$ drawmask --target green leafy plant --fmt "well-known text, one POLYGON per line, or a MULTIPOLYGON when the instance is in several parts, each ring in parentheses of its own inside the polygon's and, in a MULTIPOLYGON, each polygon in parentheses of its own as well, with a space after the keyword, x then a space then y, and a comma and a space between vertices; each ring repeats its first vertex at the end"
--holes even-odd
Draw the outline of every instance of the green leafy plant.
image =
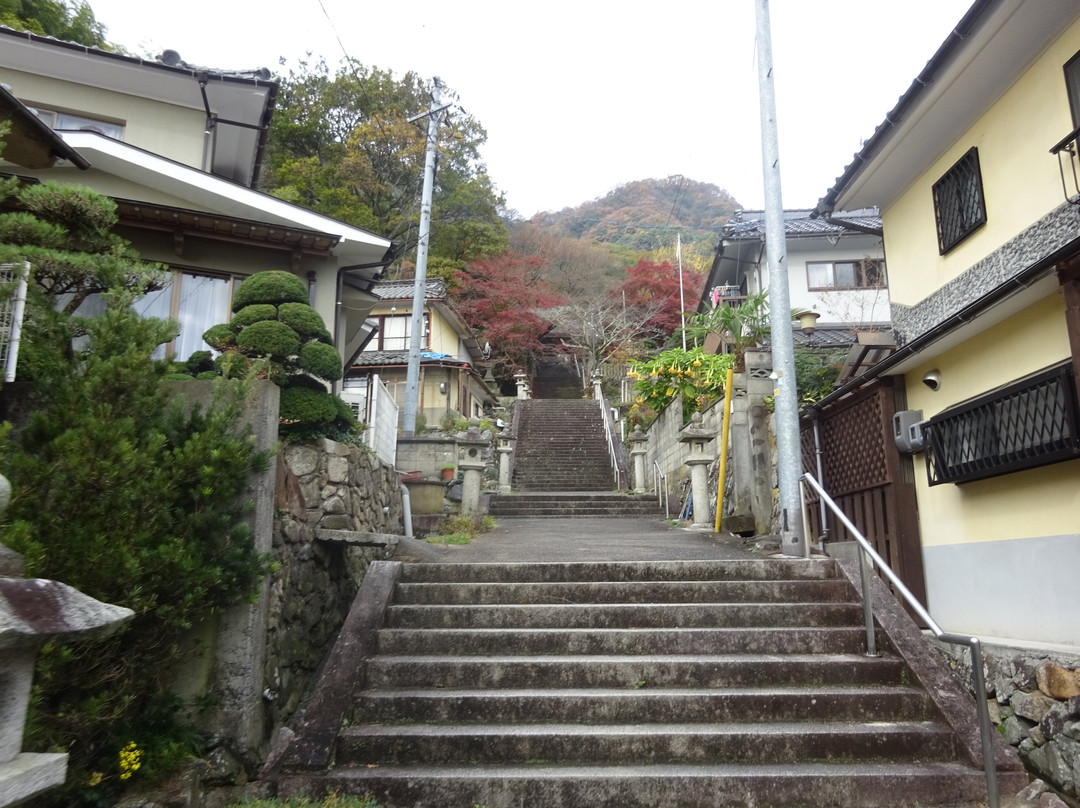
POLYGON ((250 476, 266 468, 270 453, 255 451, 252 436, 237 426, 249 381, 219 379, 211 407, 189 408, 161 383, 171 364, 150 359, 155 347, 173 330, 170 324, 137 316, 131 309, 132 294, 122 288, 104 294, 106 312, 79 324, 87 339, 78 347, 28 334, 38 353, 34 411, 28 423, 4 443, 0 462, 14 489, 0 532, 0 541, 23 555, 27 576, 58 579, 97 599, 131 608, 136 614, 122 634, 90 644, 46 646, 39 655, 31 713, 27 725, 27 748, 39 750, 69 750, 70 784, 45 798, 41 804, 74 805, 111 800, 122 785, 162 768, 181 749, 191 750, 191 736, 178 722, 179 703, 159 673, 172 669, 180 657, 179 637, 192 624, 253 594, 268 564, 255 550, 244 497, 250 476), (87 794, 81 793, 97 772, 100 776, 87 794))
POLYGON ((280 410, 280 434, 293 440, 302 441, 324 437, 357 444, 361 430, 350 407, 327 390, 324 383, 340 380, 343 375, 342 360, 319 314, 307 304, 307 288, 298 277, 283 271, 268 271, 254 274, 242 283, 233 300, 233 316, 229 323, 214 325, 203 334, 204 341, 223 353, 217 364, 226 375, 247 373, 255 360, 262 363, 259 372, 282 387, 280 410))
MULTIPOLYGON (((443 519, 437 526, 434 533, 429 539, 435 538, 440 540, 444 537, 457 536, 465 536, 469 541, 495 528, 496 524, 495 518, 487 515, 476 514, 468 517, 462 516, 453 516, 443 519)), ((468 543, 466 542, 451 542, 446 543, 468 543)))
POLYGON ((634 381, 634 402, 629 412, 630 423, 641 424, 649 411, 659 412, 678 396, 682 396, 683 420, 688 421, 692 412, 703 410, 723 392, 727 369, 733 365, 733 356, 726 354, 710 354, 701 347, 689 350, 673 349, 663 352, 648 360, 630 362, 628 374, 634 381))

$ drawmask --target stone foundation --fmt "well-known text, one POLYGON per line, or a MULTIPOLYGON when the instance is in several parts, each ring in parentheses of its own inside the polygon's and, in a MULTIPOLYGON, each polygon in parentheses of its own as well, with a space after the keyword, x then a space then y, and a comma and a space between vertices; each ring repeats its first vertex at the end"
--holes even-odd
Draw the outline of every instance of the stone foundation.
MULTIPOLYGON (((988 644, 983 646, 986 684, 991 716, 1008 743, 1015 747, 1029 772, 1052 786, 1073 805, 1080 805, 1080 660, 1080 654, 1024 649, 988 644)), ((973 691, 970 659, 966 648, 942 643, 929 636, 931 643, 938 649, 969 692, 973 691)))

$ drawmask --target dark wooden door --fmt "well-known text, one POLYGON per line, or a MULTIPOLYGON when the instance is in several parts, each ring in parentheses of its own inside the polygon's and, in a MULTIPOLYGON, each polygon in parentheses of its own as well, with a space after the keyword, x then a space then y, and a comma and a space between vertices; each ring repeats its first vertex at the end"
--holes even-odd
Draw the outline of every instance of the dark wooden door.
MULTIPOLYGON (((903 380, 886 377, 825 409, 821 414, 819 425, 823 469, 821 485, 921 603, 926 604, 926 596, 911 457, 900 455, 893 440, 892 417, 904 404, 903 380)), ((818 496, 810 489, 808 509, 810 536, 820 536, 827 525, 829 542, 853 540, 845 526, 829 511, 824 526, 818 496)), ((803 421, 801 435, 804 470, 818 477, 813 421, 803 421)))

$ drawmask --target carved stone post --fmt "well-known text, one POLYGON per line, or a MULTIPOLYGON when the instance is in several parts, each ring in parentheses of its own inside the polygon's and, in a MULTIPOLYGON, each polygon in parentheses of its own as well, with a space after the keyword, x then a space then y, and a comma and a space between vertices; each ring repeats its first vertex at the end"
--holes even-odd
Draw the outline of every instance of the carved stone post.
POLYGON ((648 440, 648 436, 642 433, 640 425, 636 425, 633 432, 628 439, 631 444, 630 454, 633 460, 633 467, 634 493, 646 493, 645 458, 647 451, 645 444, 648 440))
POLYGON ((499 457, 499 493, 506 494, 511 493, 511 471, 510 456, 513 451, 515 438, 506 428, 496 436, 498 440, 497 450, 499 457))
POLYGON ((593 373, 591 380, 593 391, 593 399, 599 401, 602 397, 602 376, 598 373, 593 373))
POLYGON ((521 400, 527 400, 530 396, 527 381, 527 374, 523 372, 520 372, 515 374, 514 378, 517 385, 517 398, 521 400))
POLYGON ((479 510, 482 475, 486 466, 483 456, 483 450, 488 442, 486 434, 479 429, 479 420, 473 417, 467 431, 457 437, 459 456, 458 468, 464 472, 464 478, 462 492, 461 515, 470 516, 479 510))
POLYGON ((682 430, 679 441, 687 445, 689 452, 684 462, 689 467, 691 476, 691 488, 693 500, 693 521, 691 525, 695 528, 712 530, 708 481, 708 466, 715 458, 714 448, 709 445, 716 436, 716 432, 703 427, 701 414, 695 412, 691 419, 691 423, 682 430))

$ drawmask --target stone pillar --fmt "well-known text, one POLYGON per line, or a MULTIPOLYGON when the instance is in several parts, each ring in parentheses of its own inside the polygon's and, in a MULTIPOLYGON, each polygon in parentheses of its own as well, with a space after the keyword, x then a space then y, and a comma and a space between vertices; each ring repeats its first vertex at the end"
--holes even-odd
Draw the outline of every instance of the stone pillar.
POLYGON ((591 380, 593 391, 593 399, 599 401, 602 399, 602 378, 599 373, 595 373, 591 376, 591 380))
MULTIPOLYGON (((129 609, 100 602, 56 581, 15 577, 0 577, 0 807, 18 804, 41 792, 65 782, 67 753, 22 754, 21 748, 37 649, 48 642, 65 642, 92 637, 104 637, 132 618, 134 613, 129 609)), ((0 475, 0 514, 6 506, 10 486, 0 475)), ((14 554, 8 551, 9 562, 14 554)))
POLYGON ((458 468, 464 472, 464 477, 462 493, 461 512, 462 516, 470 516, 479 510, 482 476, 486 465, 483 458, 483 450, 488 441, 485 433, 481 432, 478 419, 473 418, 467 431, 458 436, 459 457, 458 468))
POLYGON ((634 493, 645 493, 647 489, 646 485, 645 458, 647 451, 645 444, 648 440, 648 436, 642 433, 640 425, 636 425, 633 432, 628 439, 631 444, 630 454, 633 461, 633 469, 634 493))
POLYGON ((497 436, 498 442, 497 450, 499 457, 499 493, 506 494, 511 493, 511 471, 510 456, 513 451, 515 438, 505 427, 497 436))
POLYGON ((701 413, 694 412, 690 425, 683 428, 678 441, 686 444, 689 452, 684 462, 690 468, 693 503, 693 519, 692 526, 696 529, 713 530, 711 515, 708 479, 708 466, 715 458, 715 449, 709 445, 716 436, 716 432, 703 426, 701 413))
POLYGON ((527 381, 527 374, 523 372, 520 372, 515 374, 514 378, 517 385, 517 398, 521 400, 530 398, 527 381))

